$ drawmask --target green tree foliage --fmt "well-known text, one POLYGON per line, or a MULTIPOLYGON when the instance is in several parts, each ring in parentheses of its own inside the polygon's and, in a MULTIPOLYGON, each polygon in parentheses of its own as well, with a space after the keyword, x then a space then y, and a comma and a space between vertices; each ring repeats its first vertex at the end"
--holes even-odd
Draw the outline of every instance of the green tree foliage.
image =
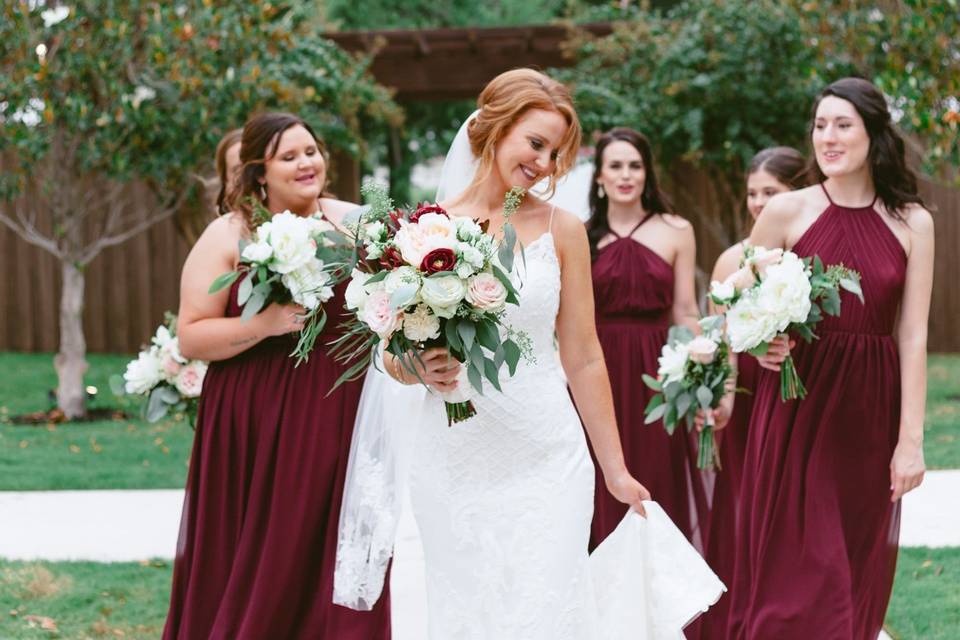
POLYGON ((19 0, 4 3, 0 9, 0 157, 4 161, 0 182, 0 222, 61 260, 63 281, 61 305, 58 402, 69 418, 83 414, 84 343, 82 326, 83 268, 106 247, 120 243, 177 211, 195 184, 194 173, 208 165, 219 137, 258 109, 277 108, 296 112, 312 123, 331 146, 356 151, 360 145, 359 129, 364 121, 400 121, 401 115, 385 90, 372 82, 365 64, 304 28, 312 12, 298 3, 212 0, 172 4, 153 0, 82 0, 63 7, 19 0), (156 197, 153 207, 130 200, 132 181, 147 185, 156 197), (29 194, 30 202, 14 214, 8 202, 18 194, 29 194))
POLYGON ((796 11, 771 0, 689 0, 665 12, 633 8, 629 20, 616 23, 613 34, 598 39, 582 33, 568 43, 578 62, 574 68, 553 71, 556 77, 573 85, 580 118, 588 134, 626 125, 644 132, 655 146, 658 163, 682 181, 684 167, 696 166, 711 178, 714 193, 710 210, 701 210, 684 189, 673 189, 680 210, 699 221, 698 227, 712 234, 722 245, 744 234, 741 212, 743 173, 751 157, 759 148, 786 143, 803 148, 807 113, 817 82, 811 72, 816 54, 808 48, 796 11))
POLYGON ((956 0, 885 0, 881 2, 865 3, 855 0, 828 2, 792 0, 799 12, 811 47, 817 51, 819 65, 827 81, 852 70, 872 80, 890 97, 898 125, 920 143, 928 172, 954 167, 954 180, 960 180, 960 175, 955 170, 960 164, 960 2, 956 0))

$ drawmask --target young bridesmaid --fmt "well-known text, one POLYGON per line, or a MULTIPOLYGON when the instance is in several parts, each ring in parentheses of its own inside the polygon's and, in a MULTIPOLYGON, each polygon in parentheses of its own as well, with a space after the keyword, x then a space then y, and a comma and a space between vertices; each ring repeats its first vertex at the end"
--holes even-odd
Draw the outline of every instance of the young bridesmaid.
MULTIPOLYGON (((660 422, 644 425, 644 410, 653 392, 643 384, 640 374, 657 372, 657 360, 671 324, 683 324, 697 331, 698 310, 694 282, 696 246, 692 227, 686 220, 673 214, 669 200, 659 188, 649 141, 640 133, 627 128, 615 128, 603 135, 597 143, 590 201, 591 216, 586 225, 593 258, 592 271, 597 329, 610 377, 617 419, 627 467, 650 492, 688 538, 694 540, 700 518, 705 514, 705 496, 695 468, 695 453, 683 428, 668 436, 660 422)), ((601 488, 597 490, 590 545, 594 549, 620 522, 628 508, 601 488)), ((597 487, 603 487, 602 478, 598 476, 597 487)))
POLYGON ((790 249, 802 256, 818 255, 825 264, 841 263, 861 272, 864 304, 844 292, 841 316, 825 318, 817 327, 818 341, 797 344, 792 353, 808 394, 804 400, 780 401, 778 368, 791 345, 781 338, 759 362, 766 369, 760 373, 750 425, 741 494, 729 637, 739 639, 774 638, 785 640, 816 637, 825 640, 874 640, 881 629, 893 582, 899 527, 900 497, 920 484, 925 470, 922 447, 926 375, 926 339, 933 270, 933 221, 917 192, 916 178, 906 164, 903 141, 894 129, 883 93, 865 79, 846 78, 829 85, 816 100, 811 132, 818 185, 772 197, 749 238, 752 245, 790 249))
MULTIPOLYGON (((737 394, 725 427, 716 433, 719 449, 721 470, 714 474, 713 494, 707 523, 705 559, 725 584, 730 585, 733 577, 735 541, 735 524, 747 437, 747 429, 753 405, 758 367, 756 360, 748 354, 739 354, 736 363, 738 371, 737 386, 747 392, 737 394)), ((773 147, 761 151, 753 157, 747 173, 747 208, 753 222, 757 219, 767 202, 772 196, 806 186, 806 160, 800 152, 790 147, 773 147)), ((727 594, 698 620, 700 640, 719 639, 725 638, 730 599, 727 594)), ((711 280, 723 281, 739 268, 745 242, 741 241, 727 249, 716 261, 711 280)), ((711 313, 720 311, 712 308, 711 313)))
POLYGON ((178 333, 183 356, 211 361, 201 399, 174 572, 171 605, 163 638, 168 639, 327 638, 341 640, 389 639, 390 631, 388 597, 381 598, 373 612, 361 613, 332 605, 332 588, 340 504, 351 437, 361 385, 348 383, 327 395, 345 368, 327 356, 321 346, 334 337, 342 318, 344 284, 336 287, 334 297, 325 304, 329 317, 317 348, 299 368, 289 354, 297 342, 291 334, 302 328, 302 306, 273 304, 246 322, 241 322, 237 298, 238 280, 230 290, 211 295, 206 291, 216 277, 238 266, 238 243, 254 226, 249 198, 257 198, 271 212, 291 211, 301 216, 322 215, 337 226, 352 204, 320 197, 327 173, 322 143, 304 121, 288 113, 267 113, 253 117, 244 127, 240 152, 242 166, 237 197, 232 199, 232 212, 212 222, 192 250, 183 268, 178 333))

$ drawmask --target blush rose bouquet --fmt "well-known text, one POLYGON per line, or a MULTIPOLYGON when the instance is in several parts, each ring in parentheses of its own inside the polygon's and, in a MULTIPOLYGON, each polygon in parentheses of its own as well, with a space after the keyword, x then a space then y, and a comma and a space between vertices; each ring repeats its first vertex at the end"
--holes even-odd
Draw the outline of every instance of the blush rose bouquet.
POLYGON ((385 351, 399 358, 406 370, 416 373, 414 365, 420 351, 432 347, 444 347, 465 366, 456 390, 444 395, 449 425, 468 419, 477 413, 470 398, 472 392, 483 393, 483 380, 501 390, 500 370, 505 363, 512 376, 524 351, 525 337, 505 324, 504 315, 508 304, 519 304, 518 292, 511 275, 517 238, 508 218, 520 205, 524 192, 514 188, 505 197, 504 215, 508 222, 501 242, 488 233, 486 225, 465 217, 453 217, 437 204, 421 204, 412 209, 395 208, 383 188, 369 183, 362 189, 370 205, 351 226, 356 238, 356 257, 345 295, 347 309, 354 314, 341 338, 334 343, 332 351, 340 360, 353 363, 338 383, 361 376, 374 358, 381 343, 385 351))

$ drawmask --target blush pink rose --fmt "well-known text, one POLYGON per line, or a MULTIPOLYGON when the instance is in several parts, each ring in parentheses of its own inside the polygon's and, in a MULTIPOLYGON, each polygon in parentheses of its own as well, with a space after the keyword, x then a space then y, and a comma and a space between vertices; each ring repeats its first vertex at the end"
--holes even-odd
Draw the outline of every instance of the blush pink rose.
POLYGON ((778 263, 782 260, 783 254, 783 249, 779 248, 771 250, 768 250, 762 247, 756 247, 754 255, 750 258, 749 262, 757 271, 761 276, 765 275, 767 267, 778 263))
POLYGON ((748 266, 744 266, 729 276, 725 281, 727 283, 732 283, 737 291, 742 291, 751 287, 756 283, 756 277, 752 269, 748 266))
POLYGON ((390 302, 390 295, 384 291, 375 291, 368 297, 361 314, 361 319, 369 326, 371 330, 386 341, 400 326, 402 319, 402 312, 393 308, 390 302))
POLYGON ((687 343, 688 356, 692 361, 703 364, 709 364, 715 359, 717 348, 717 343, 704 336, 698 336, 687 343))
POLYGON ((481 273, 472 277, 468 281, 466 300, 479 309, 486 311, 498 311, 504 307, 507 295, 507 291, 503 284, 494 275, 487 273, 481 273))

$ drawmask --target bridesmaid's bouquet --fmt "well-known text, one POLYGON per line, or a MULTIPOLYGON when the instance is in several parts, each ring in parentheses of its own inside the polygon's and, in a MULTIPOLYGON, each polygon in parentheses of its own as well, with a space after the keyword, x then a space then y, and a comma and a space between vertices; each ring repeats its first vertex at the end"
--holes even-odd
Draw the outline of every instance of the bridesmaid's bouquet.
MULTIPOLYGON (((502 244, 487 233, 487 226, 465 217, 451 217, 438 204, 421 204, 413 209, 395 208, 383 188, 369 183, 363 190, 370 205, 355 224, 356 261, 346 292, 346 307, 355 314, 332 350, 341 361, 354 362, 337 383, 362 375, 382 343, 385 351, 396 356, 407 370, 416 374, 415 364, 423 348, 444 347, 465 366, 465 378, 454 392, 444 395, 449 425, 462 421, 476 414, 470 395, 470 388, 482 394, 484 379, 500 391, 499 371, 505 363, 513 376, 528 339, 503 323, 507 304, 519 304, 518 294, 509 274, 513 267, 516 234, 511 224, 505 225, 502 244)), ((506 219, 518 209, 524 193, 520 188, 507 193, 503 212, 506 219)))
POLYGON ((240 240, 240 263, 237 269, 219 276, 208 289, 211 294, 228 287, 239 278, 238 303, 242 308, 241 319, 245 322, 271 303, 295 303, 305 307, 304 325, 299 334, 298 344, 291 355, 297 358, 297 365, 308 359, 311 350, 326 321, 326 313, 321 304, 333 297, 333 287, 345 272, 343 265, 344 258, 337 249, 345 244, 343 236, 332 224, 318 216, 300 216, 288 211, 272 215, 258 204, 257 219, 263 220, 255 230, 251 240, 240 240))
MULTIPOLYGON (((662 347, 657 378, 643 373, 642 378, 647 386, 656 391, 645 410, 646 424, 662 419, 666 431, 672 435, 680 422, 685 421, 688 432, 693 429, 698 410, 707 411, 718 407, 733 373, 729 358, 729 346, 723 338, 723 315, 706 317, 700 321, 702 335, 696 336, 688 328, 676 325, 670 328, 667 343, 662 347)), ((697 466, 701 469, 719 466, 719 457, 714 435, 712 418, 709 414, 699 436, 697 466)))
POLYGON ((143 407, 144 418, 151 424, 164 418, 170 410, 185 415, 191 426, 195 424, 198 402, 207 369, 207 362, 198 360, 188 360, 181 355, 176 331, 176 315, 167 312, 164 324, 158 327, 150 345, 139 353, 137 358, 128 364, 121 380, 110 380, 115 393, 144 396, 147 400, 143 407))
MULTIPOLYGON (((859 273, 840 264, 825 267, 819 257, 801 258, 793 252, 747 245, 740 269, 723 282, 713 281, 709 295, 715 304, 726 307, 726 334, 733 352, 762 356, 766 353, 770 343, 777 335, 793 332, 809 342, 817 337, 814 331, 818 322, 826 315, 839 316, 841 309, 840 289, 851 292, 863 302, 859 273)), ((792 356, 788 356, 781 366, 781 397, 783 401, 805 397, 806 391, 796 370, 792 356)))

